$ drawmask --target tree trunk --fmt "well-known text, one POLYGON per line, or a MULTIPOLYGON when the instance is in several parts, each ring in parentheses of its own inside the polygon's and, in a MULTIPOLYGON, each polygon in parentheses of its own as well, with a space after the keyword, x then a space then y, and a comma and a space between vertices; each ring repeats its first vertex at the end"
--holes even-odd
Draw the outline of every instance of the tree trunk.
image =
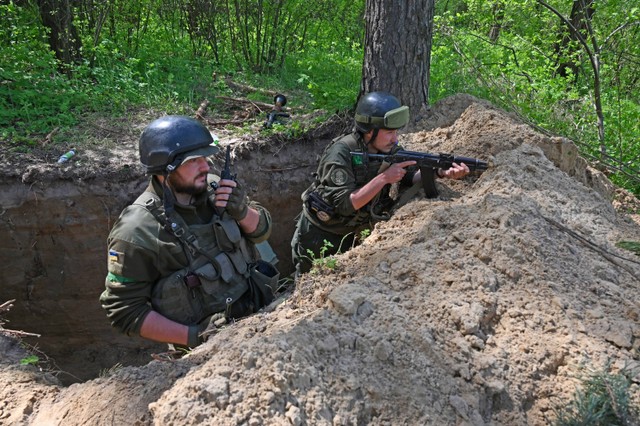
POLYGON ((74 25, 73 24, 73 14, 70 0, 38 0, 38 6, 43 25, 49 28, 49 43, 57 58, 62 64, 68 64, 78 63, 81 58, 80 52, 81 48, 81 43, 74 25))
POLYGON ((435 0, 416 0, 409 2, 399 2, 392 0, 367 0, 365 15, 366 24, 365 47, 360 95, 374 91, 386 91, 398 97, 404 105, 409 106, 411 113, 410 125, 425 115, 428 104, 430 61, 435 0))
POLYGON ((588 55, 594 78, 593 88, 594 94, 594 104, 597 120, 598 137, 600 142, 600 151, 601 159, 605 160, 607 156, 607 148, 605 141, 604 115, 602 105, 601 81, 600 76, 600 48, 595 35, 591 26, 591 20, 594 12, 593 5, 593 0, 575 0, 569 20, 558 11, 543 0, 537 0, 537 2, 545 7, 559 17, 562 23, 567 27, 570 34, 573 39, 578 42, 584 52, 588 55))
POLYGON ((562 25, 562 35, 558 44, 554 47, 557 63, 557 73, 564 77, 572 75, 574 84, 578 82, 578 74, 581 72, 577 57, 580 51, 580 47, 576 45, 580 36, 586 39, 589 37, 588 30, 588 23, 591 19, 594 13, 594 9, 593 0, 574 0, 569 20, 570 26, 562 25))
POLYGON ((489 33, 489 38, 492 43, 496 43, 500 35, 501 30, 504 24, 505 14, 504 15, 505 5, 503 1, 496 1, 492 7, 492 11, 493 21, 490 28, 489 33))

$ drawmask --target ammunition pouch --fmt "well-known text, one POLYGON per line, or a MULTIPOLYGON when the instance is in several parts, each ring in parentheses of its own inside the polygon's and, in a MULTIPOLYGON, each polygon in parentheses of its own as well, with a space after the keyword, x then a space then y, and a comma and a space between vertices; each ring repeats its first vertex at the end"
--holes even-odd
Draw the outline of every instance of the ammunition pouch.
POLYGON ((219 253, 216 257, 216 266, 209 261, 194 269, 184 268, 159 281, 153 288, 151 301, 153 308, 164 316, 174 321, 184 324, 195 324, 212 314, 226 311, 250 289, 247 280, 233 270, 233 265, 225 253, 219 253))

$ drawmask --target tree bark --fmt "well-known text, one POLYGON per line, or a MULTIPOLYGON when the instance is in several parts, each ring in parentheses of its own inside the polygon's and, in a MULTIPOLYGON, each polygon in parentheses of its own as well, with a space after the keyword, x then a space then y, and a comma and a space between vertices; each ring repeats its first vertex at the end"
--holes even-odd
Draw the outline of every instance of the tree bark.
POLYGON ((81 42, 73 23, 73 14, 70 0, 38 0, 38 6, 43 25, 49 28, 49 43, 57 58, 62 64, 68 64, 78 63, 81 58, 80 52, 81 48, 81 42))
POLYGON ((410 126, 425 115, 429 101, 429 79, 433 21, 435 0, 416 0, 409 2, 399 2, 392 0, 367 0, 365 15, 366 24, 365 47, 361 86, 359 97, 366 93, 374 91, 385 91, 391 93, 400 99, 403 104, 409 106, 411 114, 410 126))
POLYGON ((588 22, 590 22, 594 13, 594 9, 593 0, 574 0, 568 21, 571 25, 562 25, 562 33, 560 40, 554 48, 557 62, 557 71, 560 76, 567 77, 570 73, 573 77, 574 84, 577 83, 580 70, 578 61, 575 57, 581 48, 574 43, 579 41, 580 35, 586 40, 590 35, 588 32, 588 22))
POLYGON ((537 0, 538 3, 545 7, 557 16, 567 27, 572 37, 582 46, 583 52, 587 54, 593 73, 594 82, 593 84, 595 113, 597 117, 597 122, 598 136, 600 143, 600 154, 603 161, 608 156, 605 141, 604 112, 603 114, 600 69, 600 48, 591 26, 591 18, 593 14, 592 1, 576 0, 573 7, 571 17, 568 19, 557 10, 543 0, 537 0), (579 28, 584 28, 586 35, 584 36, 579 28), (573 20, 577 20, 578 28, 574 24, 573 20), (580 1, 580 9, 575 5, 580 1), (582 9, 584 13, 576 12, 582 9))

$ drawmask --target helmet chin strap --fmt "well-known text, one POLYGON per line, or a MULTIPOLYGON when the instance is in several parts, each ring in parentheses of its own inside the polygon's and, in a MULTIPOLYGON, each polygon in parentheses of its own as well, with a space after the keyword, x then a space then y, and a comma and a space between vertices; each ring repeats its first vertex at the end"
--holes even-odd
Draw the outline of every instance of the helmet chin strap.
POLYGON ((172 171, 168 171, 163 174, 163 180, 162 184, 163 192, 163 206, 167 217, 171 217, 174 211, 175 201, 175 197, 173 192, 168 183, 169 177, 172 171))
POLYGON ((175 194, 174 193, 168 182, 172 172, 176 170, 180 165, 184 159, 184 155, 177 155, 170 164, 167 165, 163 174, 164 179, 162 184, 163 190, 163 203, 166 215, 169 216, 174 212, 174 208, 176 200, 175 194))
POLYGON ((368 149, 369 144, 372 144, 375 140, 378 135, 379 131, 379 128, 374 128, 373 131, 372 135, 369 141, 364 144, 367 146, 368 149))

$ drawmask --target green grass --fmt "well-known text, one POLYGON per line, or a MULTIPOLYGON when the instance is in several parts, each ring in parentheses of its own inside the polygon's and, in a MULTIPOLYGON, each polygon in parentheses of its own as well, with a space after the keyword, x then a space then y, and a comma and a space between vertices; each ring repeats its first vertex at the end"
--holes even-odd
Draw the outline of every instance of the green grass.
POLYGON ((552 425, 557 426, 624 426, 640 424, 640 409, 637 398, 633 400, 633 395, 640 391, 637 384, 633 382, 632 378, 638 375, 639 371, 626 369, 615 373, 611 372, 610 367, 606 367, 603 371, 588 371, 581 379, 581 386, 575 393, 573 399, 555 409, 556 418, 552 425))

